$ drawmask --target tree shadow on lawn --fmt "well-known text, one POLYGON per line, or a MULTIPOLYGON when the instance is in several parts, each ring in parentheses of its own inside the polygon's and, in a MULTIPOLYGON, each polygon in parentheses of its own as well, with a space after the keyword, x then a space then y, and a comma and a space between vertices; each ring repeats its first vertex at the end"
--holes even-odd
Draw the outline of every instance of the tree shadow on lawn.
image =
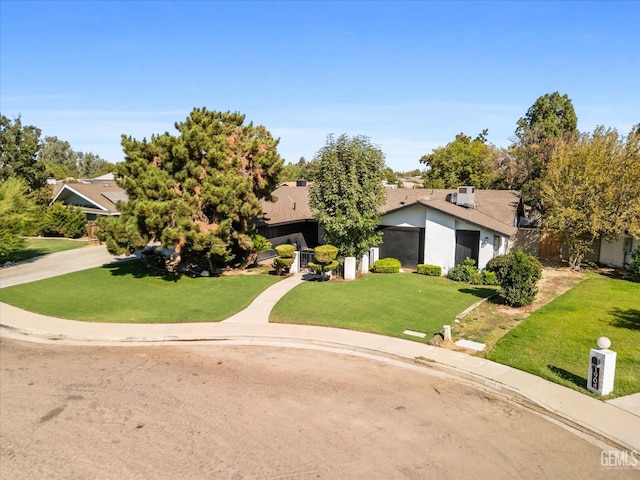
POLYGON ((479 298, 485 298, 490 297, 497 294, 497 292, 495 289, 479 287, 474 288, 460 288, 458 291, 462 293, 470 294, 479 298))
POLYGON ((579 376, 561 368, 551 365, 547 365, 547 368, 553 373, 557 375, 557 376, 570 382, 581 388, 586 388, 587 382, 587 378, 579 376))
POLYGON ((615 318, 611 324, 619 328, 624 328, 634 330, 640 330, 640 310, 631 308, 629 309, 622 309, 615 307, 614 309, 607 312, 615 318))
POLYGON ((112 276, 131 276, 135 278, 157 277, 161 277, 163 280, 175 283, 182 277, 177 274, 173 274, 150 267, 139 260, 130 260, 129 259, 105 265, 101 267, 110 270, 112 276))

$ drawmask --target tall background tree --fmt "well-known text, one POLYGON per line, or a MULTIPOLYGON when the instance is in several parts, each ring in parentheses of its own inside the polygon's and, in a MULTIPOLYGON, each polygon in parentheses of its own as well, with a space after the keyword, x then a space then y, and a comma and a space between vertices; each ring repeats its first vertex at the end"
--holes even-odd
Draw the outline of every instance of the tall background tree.
POLYGON ((577 124, 578 120, 570 98, 566 94, 561 95, 557 92, 540 96, 527 111, 525 116, 517 121, 516 137, 509 149, 509 164, 503 164, 511 171, 514 188, 523 192, 523 201, 539 212, 543 212, 544 206, 541 201, 541 181, 551 157, 557 141, 574 139, 578 136, 577 124))
POLYGON ((103 159, 99 155, 88 152, 90 153, 77 152, 78 157, 77 164, 78 174, 79 178, 95 178, 110 173, 114 173, 116 168, 115 165, 103 159))
POLYGON ((13 122, 6 116, 0 114, 0 183, 12 178, 22 179, 26 185, 26 192, 37 204, 46 205, 50 199, 47 188, 47 174, 44 165, 36 160, 41 146, 40 138, 41 130, 34 126, 28 125, 23 125, 20 117, 15 118, 13 122))
POLYGON ((429 188, 454 188, 464 185, 474 186, 478 188, 492 188, 498 179, 498 174, 491 169, 497 162, 499 151, 492 145, 486 143, 487 130, 485 130, 474 139, 462 133, 458 134, 453 141, 442 147, 434 149, 432 153, 424 156, 419 161, 428 167, 424 177, 424 187, 429 188))
POLYGON ((76 178, 94 178, 115 171, 115 165, 103 159, 98 155, 91 153, 86 153, 74 151, 69 142, 60 140, 56 136, 51 137, 47 136, 42 144, 37 157, 39 162, 44 165, 48 176, 58 179, 76 178))
POLYGON ((166 133, 139 141, 123 135, 122 144, 125 154, 125 162, 118 164, 117 174, 118 182, 128 193, 128 202, 121 205, 121 217, 102 220, 100 225, 109 250, 114 253, 129 252, 137 248, 143 248, 151 241, 159 241, 163 246, 174 249, 177 255, 176 262, 208 263, 210 267, 228 262, 238 253, 248 254, 252 250, 253 219, 262 213, 261 199, 270 198, 281 177, 283 162, 277 151, 278 142, 265 127, 244 123, 245 116, 238 113, 225 113, 195 108, 184 122, 176 123, 177 137, 166 133))
POLYGON ((37 155, 38 161, 44 165, 48 175, 56 179, 79 178, 77 165, 78 155, 72 148, 69 142, 60 140, 54 136, 46 136, 37 155))
POLYGON ((640 191, 638 187, 640 176, 640 129, 637 125, 626 138, 620 136, 616 130, 599 127, 591 134, 584 133, 577 139, 566 138, 558 141, 552 152, 541 183, 541 191, 545 209, 544 221, 547 227, 560 233, 569 246, 569 260, 571 268, 578 268, 597 237, 613 238, 627 233, 640 239, 640 191))
POLYGON ((350 137, 344 134, 335 139, 333 135, 328 136, 325 146, 316 154, 315 159, 318 163, 318 172, 310 191, 310 207, 321 228, 324 232, 323 241, 337 247, 342 256, 359 256, 372 246, 380 243, 380 236, 376 231, 379 222, 380 210, 386 199, 385 189, 382 183, 385 165, 383 152, 365 136, 350 137))
POLYGON ((284 166, 282 181, 289 181, 304 180, 313 181, 317 175, 318 165, 317 160, 308 161, 302 156, 296 164, 288 163, 284 166))

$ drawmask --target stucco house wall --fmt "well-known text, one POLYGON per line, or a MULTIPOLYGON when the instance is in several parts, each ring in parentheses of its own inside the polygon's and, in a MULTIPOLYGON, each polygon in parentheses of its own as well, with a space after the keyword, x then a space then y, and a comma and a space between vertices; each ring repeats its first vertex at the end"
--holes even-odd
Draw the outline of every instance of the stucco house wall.
POLYGON ((480 269, 484 268, 489 260, 495 256, 509 252, 510 243, 509 237, 489 229, 460 220, 437 210, 418 205, 414 205, 382 216, 380 222, 383 227, 411 227, 424 229, 424 246, 420 256, 426 264, 440 265, 444 275, 455 266, 456 250, 456 232, 459 230, 479 232, 478 256, 478 265, 480 269))
POLYGON ((441 267, 443 274, 447 273, 449 269, 453 267, 455 263, 455 245, 456 241, 455 234, 455 219, 443 213, 433 210, 426 209, 425 245, 424 260, 425 264, 437 265, 441 267))
POLYGON ((631 238, 630 236, 625 236, 610 240, 602 239, 600 243, 599 258, 599 263, 606 265, 606 266, 619 268, 627 266, 631 259, 631 252, 640 244, 640 240, 631 238))

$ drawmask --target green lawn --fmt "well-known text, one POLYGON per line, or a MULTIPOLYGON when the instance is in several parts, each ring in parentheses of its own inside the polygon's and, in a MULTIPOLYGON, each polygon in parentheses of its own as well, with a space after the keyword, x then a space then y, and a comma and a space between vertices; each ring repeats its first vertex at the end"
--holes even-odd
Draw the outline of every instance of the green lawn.
POLYGON ((279 279, 274 276, 262 274, 197 278, 151 275, 139 261, 126 261, 98 268, 81 271, 31 283, 0 289, 0 301, 34 312, 54 317, 97 322, 144 323, 213 322, 222 320, 247 307, 256 296, 279 279))
POLYGON ((321 325, 376 333, 419 341, 418 337, 403 335, 405 329, 426 333, 425 342, 431 339, 434 333, 442 331, 442 325, 452 324, 455 316, 477 301, 494 293, 494 288, 478 287, 454 282, 445 278, 406 273, 392 274, 371 274, 350 282, 305 282, 284 296, 276 305, 270 317, 270 322, 321 325))
POLYGON ((599 336, 607 336, 612 342, 611 350, 617 351, 617 364, 613 397, 640 392, 640 284, 614 279, 591 273, 589 278, 536 312, 502 338, 488 354, 487 358, 525 371, 583 392, 587 392, 586 386, 590 348, 597 348, 596 341, 599 336))
POLYGON ((27 238, 25 248, 5 257, 0 257, 0 262, 4 263, 7 261, 17 262, 52 253, 79 248, 87 245, 88 241, 73 240, 62 238, 27 238))

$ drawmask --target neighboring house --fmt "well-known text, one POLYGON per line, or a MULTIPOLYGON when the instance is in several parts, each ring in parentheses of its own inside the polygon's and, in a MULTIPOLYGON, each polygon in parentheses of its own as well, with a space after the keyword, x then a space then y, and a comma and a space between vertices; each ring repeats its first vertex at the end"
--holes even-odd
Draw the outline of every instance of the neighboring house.
MULTIPOLYGON (((517 229, 519 216, 522 212, 520 191, 476 190, 472 187, 461 187, 457 190, 411 189, 386 189, 387 199, 380 222, 380 229, 383 235, 383 242, 380 246, 380 258, 391 257, 399 259, 404 267, 414 268, 420 263, 427 263, 441 266, 444 273, 467 257, 473 258, 481 269, 495 255, 507 253, 517 229)), ((282 184, 272 195, 277 198, 277 202, 263 202, 264 216, 257 221, 259 232, 273 242, 274 246, 283 243, 296 243, 301 247, 318 245, 321 238, 317 222, 313 219, 308 202, 309 189, 305 182, 282 184)))
POLYGON ((51 204, 57 201, 80 208, 86 215, 89 222, 95 221, 99 216, 117 216, 120 214, 116 206, 116 202, 120 200, 126 201, 127 197, 126 192, 116 184, 115 180, 111 177, 102 177, 90 180, 76 180, 53 184, 53 196, 51 204))
POLYGON ((635 239, 630 236, 624 236, 612 240, 602 239, 600 241, 598 256, 598 263, 611 267, 620 268, 622 267, 629 268, 632 253, 640 244, 640 239, 635 239))

